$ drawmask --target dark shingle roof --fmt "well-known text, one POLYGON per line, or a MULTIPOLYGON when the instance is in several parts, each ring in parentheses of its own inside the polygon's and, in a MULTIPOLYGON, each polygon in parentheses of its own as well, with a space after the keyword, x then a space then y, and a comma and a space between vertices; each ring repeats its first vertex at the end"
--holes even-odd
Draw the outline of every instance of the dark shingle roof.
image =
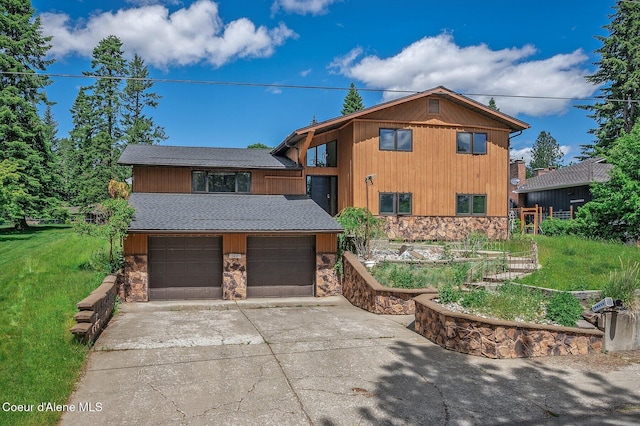
POLYGON ((560 168, 554 171, 538 176, 529 179, 514 192, 519 193, 526 193, 538 191, 588 185, 594 182, 605 182, 609 180, 609 171, 613 166, 604 162, 602 158, 594 158, 583 162, 560 168))
POLYGON ((133 231, 200 231, 223 232, 261 232, 265 231, 292 232, 342 232, 342 228, 334 219, 312 200, 304 196, 224 194, 179 194, 157 193, 132 193, 129 202, 136 210, 135 218, 129 229, 133 231))
POLYGON ((269 150, 257 149, 233 148, 199 147, 187 147, 156 145, 143 145, 131 144, 126 147, 119 159, 118 164, 129 165, 172 166, 184 166, 241 169, 296 169, 300 168, 295 162, 285 157, 272 155, 269 150))

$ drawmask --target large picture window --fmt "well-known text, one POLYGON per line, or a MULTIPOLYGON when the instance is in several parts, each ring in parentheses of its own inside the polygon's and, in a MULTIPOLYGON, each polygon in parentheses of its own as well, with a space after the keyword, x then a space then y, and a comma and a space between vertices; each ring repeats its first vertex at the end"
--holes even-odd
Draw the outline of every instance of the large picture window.
POLYGON ((251 193, 251 174, 248 172, 218 172, 192 171, 192 192, 199 192, 222 193, 228 192, 243 193, 251 193))
POLYGON ((457 135, 456 145, 457 147, 457 153, 468 154, 487 154, 487 134, 485 133, 458 132, 457 135))
POLYGON ((474 194, 458 194, 456 197, 456 215, 486 215, 486 195, 474 194))
POLYGON ((337 141, 334 140, 325 144, 310 148, 307 151, 307 167, 337 167, 337 141))
POLYGON ((379 214, 384 215, 412 215, 412 193, 379 193, 379 214))
POLYGON ((412 129, 389 129, 381 128, 379 131, 379 149, 382 150, 405 151, 412 151, 412 129))

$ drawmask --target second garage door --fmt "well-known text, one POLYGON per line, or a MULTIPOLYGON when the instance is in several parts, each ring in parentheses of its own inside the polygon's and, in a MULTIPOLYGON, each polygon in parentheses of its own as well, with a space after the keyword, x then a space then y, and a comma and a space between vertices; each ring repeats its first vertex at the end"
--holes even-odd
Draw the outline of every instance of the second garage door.
POLYGON ((278 297, 301 296, 314 296, 315 258, 315 236, 275 237, 257 236, 247 238, 247 297, 278 297))
POLYGON ((222 254, 220 237, 152 236, 149 239, 149 300, 188 299, 202 299, 221 298, 222 294, 221 286, 222 280, 222 254))

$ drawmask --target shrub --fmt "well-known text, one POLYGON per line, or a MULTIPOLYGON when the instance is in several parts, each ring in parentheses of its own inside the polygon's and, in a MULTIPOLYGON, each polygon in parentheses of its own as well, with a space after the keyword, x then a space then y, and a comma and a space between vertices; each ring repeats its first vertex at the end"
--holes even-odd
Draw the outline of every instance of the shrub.
POLYGON ((547 308, 546 318, 563 326, 575 326, 577 321, 579 320, 584 309, 579 301, 569 292, 558 292, 548 301, 547 308))
POLYGON ((367 240, 384 236, 384 232, 381 219, 375 218, 366 208, 347 207, 340 212, 335 218, 345 230, 344 234, 339 234, 339 257, 343 251, 354 250, 359 257, 366 257, 367 240), (367 226, 368 228, 368 236, 367 233, 367 226))
POLYGON ((567 235, 571 235, 575 233, 575 226, 573 220, 563 220, 551 218, 543 221, 540 223, 540 227, 544 235, 551 236, 567 235))
POLYGON ((438 298, 440 302, 444 304, 451 303, 455 303, 459 301, 462 296, 462 292, 459 288, 455 288, 452 284, 448 283, 441 287, 438 292, 438 298))
POLYGON ((463 307, 470 308, 479 308, 484 306, 487 302, 489 295, 487 291, 483 288, 478 288, 464 294, 461 298, 460 303, 463 307))
POLYGON ((620 258, 621 268, 619 271, 612 271, 609 275, 609 279, 604 286, 602 292, 603 297, 610 297, 615 300, 622 300, 623 304, 630 307, 635 305, 637 297, 636 291, 640 289, 640 264, 636 262, 632 264, 629 262, 625 265, 620 258))

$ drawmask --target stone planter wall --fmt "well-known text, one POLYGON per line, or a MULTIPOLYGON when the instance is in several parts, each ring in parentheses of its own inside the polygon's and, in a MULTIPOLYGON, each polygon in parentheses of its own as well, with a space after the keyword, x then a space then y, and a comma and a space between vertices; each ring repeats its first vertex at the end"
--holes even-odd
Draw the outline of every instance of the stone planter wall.
POLYGON ((636 350, 640 349, 640 313, 625 311, 607 311, 604 313, 605 321, 604 349, 609 352, 636 350))
POLYGON ((342 295, 354 305, 370 312, 378 314, 415 314, 415 308, 413 298, 422 294, 437 294, 437 290, 432 288, 426 289, 391 289, 381 285, 377 281, 355 255, 347 251, 343 256, 343 270, 342 295))
POLYGON ((384 230, 389 239, 398 239, 410 241, 445 240, 449 241, 462 240, 474 231, 482 232, 492 239, 506 239, 508 235, 508 217, 443 217, 421 216, 380 216, 384 223, 384 230))
POLYGON ((96 340, 102 330, 108 323, 112 316, 118 289, 118 285, 121 279, 118 275, 110 274, 103 281, 101 285, 97 288, 87 297, 76 304, 79 312, 74 315, 75 325, 69 330, 76 338, 84 343, 93 342, 96 340))
POLYGON ((603 345, 603 333, 599 330, 531 324, 482 318, 477 316, 449 311, 431 300, 436 295, 422 295, 415 298, 415 328, 417 332, 444 348, 463 353, 491 358, 522 358, 559 355, 574 355, 601 352, 603 345))

